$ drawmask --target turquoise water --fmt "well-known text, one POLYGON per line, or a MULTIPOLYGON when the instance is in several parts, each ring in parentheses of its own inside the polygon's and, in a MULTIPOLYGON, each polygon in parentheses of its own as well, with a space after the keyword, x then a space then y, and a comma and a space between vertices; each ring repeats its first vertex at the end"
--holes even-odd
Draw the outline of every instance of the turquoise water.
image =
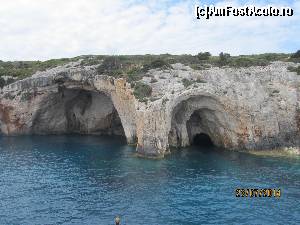
POLYGON ((134 148, 128 146, 117 138, 86 136, 49 136, 40 137, 0 137, 0 225, 35 225, 54 224, 103 225, 114 224, 113 220, 116 215, 121 215, 122 224, 133 225, 149 225, 230 224, 300 224, 300 159, 259 157, 242 153, 197 149, 196 147, 176 152, 162 160, 148 160, 134 157, 134 148), (235 191, 237 187, 248 188, 281 188, 281 198, 235 198, 235 191))

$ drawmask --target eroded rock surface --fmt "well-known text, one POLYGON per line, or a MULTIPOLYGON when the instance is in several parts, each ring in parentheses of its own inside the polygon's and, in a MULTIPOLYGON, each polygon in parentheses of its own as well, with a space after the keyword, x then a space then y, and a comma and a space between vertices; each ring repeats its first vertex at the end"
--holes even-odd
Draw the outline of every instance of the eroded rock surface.
POLYGON ((141 80, 152 87, 152 95, 146 102, 139 102, 133 94, 133 87, 123 79, 119 79, 99 74, 93 66, 82 67, 77 63, 72 63, 43 72, 36 73, 32 77, 12 83, 1 90, 0 99, 0 130, 3 135, 45 134, 61 134, 70 133, 93 134, 109 134, 122 135, 127 138, 128 143, 136 143, 138 153, 150 156, 162 156, 169 152, 171 146, 182 147, 192 144, 196 135, 205 134, 209 136, 214 144, 229 149, 250 150, 271 149, 300 146, 300 115, 299 98, 300 76, 286 69, 293 63, 275 62, 268 66, 233 69, 234 68, 213 68, 197 71, 181 64, 172 65, 173 69, 163 70, 150 70, 141 80), (188 85, 182 80, 189 80, 188 85))

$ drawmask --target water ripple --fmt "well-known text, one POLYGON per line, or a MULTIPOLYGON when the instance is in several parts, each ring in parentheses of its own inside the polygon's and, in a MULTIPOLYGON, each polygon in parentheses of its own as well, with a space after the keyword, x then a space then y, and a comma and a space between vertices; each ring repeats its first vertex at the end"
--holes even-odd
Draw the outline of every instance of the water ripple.
POLYGON ((0 138, 0 224, 18 225, 49 224, 87 224, 91 225, 108 224, 113 224, 113 219, 116 215, 120 215, 124 224, 154 224, 173 225, 194 224, 300 224, 300 214, 299 193, 300 181, 300 159, 269 158, 254 156, 242 153, 213 151, 205 152, 192 148, 177 152, 162 160, 147 160, 134 157, 134 148, 126 146, 123 142, 115 139, 95 137, 63 136, 52 136, 48 137, 22 137, 0 138), (282 195, 280 199, 270 198, 236 198, 234 189, 239 187, 244 188, 282 188, 282 195))

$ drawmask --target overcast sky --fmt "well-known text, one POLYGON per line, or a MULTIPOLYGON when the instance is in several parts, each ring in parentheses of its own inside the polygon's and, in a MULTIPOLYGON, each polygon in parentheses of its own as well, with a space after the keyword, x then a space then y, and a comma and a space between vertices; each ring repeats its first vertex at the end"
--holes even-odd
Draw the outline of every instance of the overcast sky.
POLYGON ((300 48, 300 0, 275 0, 247 1, 243 0, 225 1, 216 0, 212 1, 205 0, 199 3, 213 3, 219 5, 225 4, 235 6, 239 6, 249 3, 259 6, 270 4, 277 6, 288 6, 294 8, 294 17, 229 17, 213 18, 209 21, 203 20, 196 20, 194 13, 194 6, 200 1, 184 0, 0 0, 0 60, 43 60, 51 58, 72 57, 85 54, 151 54, 167 53, 176 54, 195 54, 201 51, 208 51, 214 54, 221 52, 228 52, 233 55, 272 52, 293 52, 300 48))

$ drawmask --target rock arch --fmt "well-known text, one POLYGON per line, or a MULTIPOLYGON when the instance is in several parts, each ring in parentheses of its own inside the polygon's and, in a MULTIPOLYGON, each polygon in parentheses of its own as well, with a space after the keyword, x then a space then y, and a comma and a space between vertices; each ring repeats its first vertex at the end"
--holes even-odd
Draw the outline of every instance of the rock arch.
POLYGON ((4 135, 45 134, 75 133, 90 134, 115 134, 125 136, 129 144, 136 143, 136 120, 135 99, 124 79, 116 79, 103 75, 95 75, 87 76, 79 72, 77 73, 59 74, 40 78, 41 82, 37 82, 37 78, 28 78, 14 83, 6 88, 11 98, 3 98, 1 103, 5 104, 5 108, 0 110, 1 130, 4 135))
POLYGON ((225 99, 213 93, 199 91, 196 93, 186 93, 180 96, 173 101, 173 105, 170 106, 170 117, 168 133, 168 145, 171 147, 183 147, 191 145, 196 135, 203 134, 207 135, 216 146, 227 148, 232 148, 236 146, 238 142, 238 136, 236 132, 239 122, 236 116, 232 110, 234 107, 225 99))
POLYGON ((32 124, 31 133, 36 134, 59 134, 80 133, 78 134, 116 135, 125 136, 121 121, 118 112, 114 106, 110 96, 102 92, 80 87, 74 87, 68 88, 66 87, 58 92, 47 95, 41 103, 39 108, 34 115, 32 124))
POLYGON ((51 130, 55 133, 71 133, 69 132, 92 134, 113 134, 122 135, 126 137, 128 143, 136 143, 135 103, 130 91, 129 92, 124 79, 112 79, 106 76, 97 76, 89 80, 78 80, 77 76, 72 76, 65 80, 56 82, 56 85, 49 87, 43 94, 42 100, 38 101, 37 106, 38 110, 33 113, 32 118, 32 122, 31 133, 43 133, 43 131, 51 130), (37 124, 45 117, 49 119, 53 115, 61 119, 52 124, 52 129, 49 129, 49 122, 45 129, 37 124), (47 109, 49 107, 55 111, 51 114, 47 109), (49 118, 47 114, 51 116, 49 118))

